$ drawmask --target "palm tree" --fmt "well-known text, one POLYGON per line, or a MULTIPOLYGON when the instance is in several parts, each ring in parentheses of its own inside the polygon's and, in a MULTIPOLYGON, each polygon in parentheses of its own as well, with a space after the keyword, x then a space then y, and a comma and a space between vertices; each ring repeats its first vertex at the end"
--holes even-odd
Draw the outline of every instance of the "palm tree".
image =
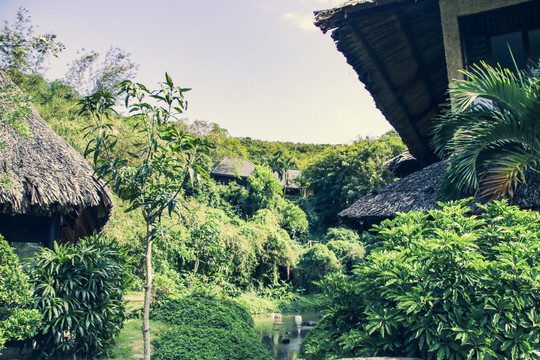
POLYGON ((273 156, 268 163, 270 168, 276 173, 280 181, 284 179, 284 194, 286 194, 286 190, 289 184, 289 170, 294 169, 297 165, 293 158, 285 155, 282 151, 277 151, 273 156))
POLYGON ((540 83, 538 66, 528 72, 512 71, 498 67, 492 67, 484 63, 472 67, 471 71, 462 71, 467 80, 454 81, 449 91, 455 107, 441 117, 435 127, 432 143, 439 156, 447 159, 447 169, 440 188, 441 195, 447 200, 474 195, 478 200, 486 202, 496 199, 512 196, 518 184, 525 181, 525 172, 529 169, 536 169, 540 154, 540 83))

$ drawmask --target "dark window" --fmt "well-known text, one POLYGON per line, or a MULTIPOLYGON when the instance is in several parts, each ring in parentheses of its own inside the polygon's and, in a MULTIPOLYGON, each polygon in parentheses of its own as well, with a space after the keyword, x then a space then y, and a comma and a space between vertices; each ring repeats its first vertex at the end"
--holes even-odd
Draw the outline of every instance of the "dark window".
POLYGON ((533 1, 459 18, 464 68, 467 68, 473 64, 483 60, 492 65, 498 65, 514 70, 514 60, 519 68, 523 68, 537 62, 540 57, 540 1, 533 1))

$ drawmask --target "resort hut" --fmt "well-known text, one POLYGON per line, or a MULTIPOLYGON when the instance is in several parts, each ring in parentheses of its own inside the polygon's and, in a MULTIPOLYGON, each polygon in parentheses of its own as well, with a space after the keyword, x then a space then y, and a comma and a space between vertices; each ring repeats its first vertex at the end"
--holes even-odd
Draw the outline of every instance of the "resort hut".
POLYGON ((305 196, 305 188, 301 185, 300 180, 302 173, 298 170, 287 170, 287 175, 280 177, 278 173, 274 171, 274 176, 276 179, 284 189, 284 193, 290 195, 301 195, 305 196))
POLYGON ((238 159, 233 159, 226 156, 224 159, 215 163, 211 171, 211 177, 215 179, 216 182, 227 184, 231 182, 235 182, 244 187, 247 183, 247 179, 255 170, 255 164, 248 160, 238 159))
MULTIPOLYGON (((398 212, 420 211, 425 212, 429 210, 439 209, 438 203, 437 190, 446 165, 444 160, 428 166, 401 179, 395 181, 357 200, 353 205, 339 213, 338 216, 342 222, 349 227, 359 231, 365 231, 384 220, 394 218, 398 212)), ((529 170, 526 174, 526 181, 520 184, 510 202, 522 209, 540 209, 540 173, 534 170, 529 170)))
POLYGON ((53 131, 39 115, 33 106, 16 99, 22 99, 22 93, 4 73, 0 71, 0 141, 2 145, 0 149, 0 233, 21 253, 29 254, 28 249, 40 246, 51 246, 53 241, 72 242, 102 229, 111 215, 112 205, 111 195, 103 183, 94 176, 93 170, 84 157, 53 131), (27 109, 27 113, 19 121, 27 124, 30 133, 26 135, 13 125, 13 117, 20 109, 27 109))
POLYGON ((338 216, 343 223, 349 227, 361 231, 365 231, 384 220, 394 218, 397 212, 424 211, 440 208, 437 204, 436 190, 439 183, 439 179, 443 175, 445 168, 445 162, 438 162, 387 185, 382 188, 367 195, 356 201, 353 205, 339 213, 338 216))

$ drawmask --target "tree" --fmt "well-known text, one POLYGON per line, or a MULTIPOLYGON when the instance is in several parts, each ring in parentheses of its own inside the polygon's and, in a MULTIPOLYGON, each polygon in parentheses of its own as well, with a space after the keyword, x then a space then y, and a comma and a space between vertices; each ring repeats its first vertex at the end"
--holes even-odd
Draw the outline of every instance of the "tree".
POLYGON ((540 112, 540 79, 538 75, 539 67, 529 73, 494 67, 484 64, 474 65, 471 71, 462 71, 468 80, 454 81, 449 93, 454 101, 454 108, 441 117, 436 125, 433 140, 434 148, 439 155, 447 159, 448 165, 441 187, 441 194, 447 199, 454 199, 474 195, 482 202, 512 196, 517 185, 525 180, 525 170, 536 167, 540 154, 540 123, 538 119, 540 112))
POLYGON ((323 153, 312 160, 303 171, 303 176, 314 194, 309 200, 324 227, 335 226, 338 222, 337 215, 340 211, 349 206, 359 198, 377 189, 391 181, 394 176, 383 166, 384 162, 397 155, 405 148, 395 132, 391 132, 376 140, 364 139, 351 145, 337 146, 327 149, 323 153))
POLYGON ((93 137, 88 144, 85 155, 93 155, 96 173, 99 177, 108 179, 118 194, 131 203, 127 211, 140 210, 146 225, 145 242, 146 246, 145 257, 145 291, 142 332, 144 341, 144 360, 150 360, 150 334, 149 315, 152 287, 152 245, 160 229, 159 224, 164 213, 172 214, 180 205, 179 196, 186 181, 193 181, 203 168, 197 163, 197 157, 189 152, 207 152, 211 144, 193 137, 176 127, 174 122, 186 107, 184 93, 189 90, 175 86, 169 75, 165 74, 166 79, 159 90, 150 91, 144 85, 127 80, 122 82, 120 93, 125 95, 125 105, 137 120, 136 128, 144 135, 141 143, 133 144, 127 155, 138 165, 128 166, 125 159, 113 158, 111 150, 116 145, 116 136, 111 132, 112 126, 108 120, 115 102, 110 93, 100 91, 84 98, 81 102, 81 114, 88 114, 94 123, 88 130, 88 136, 93 137), (145 100, 149 97, 158 104, 154 106, 145 100))
POLYGON ((248 195, 247 200, 249 209, 248 213, 251 215, 256 213, 260 209, 274 209, 281 198, 281 186, 274 177, 271 169, 261 166, 256 166, 254 172, 247 178, 248 186, 248 195))
POLYGON ((65 47, 62 43, 58 42, 55 34, 48 33, 41 35, 35 35, 33 26, 30 23, 30 18, 27 10, 22 7, 18 9, 15 22, 11 25, 8 21, 4 21, 4 26, 1 31, 0 36, 0 69, 8 71, 31 72, 37 72, 43 68, 43 64, 49 55, 57 56, 65 47))
POLYGON ((64 77, 64 81, 78 91, 81 95, 86 95, 100 91, 105 91, 112 92, 122 81, 133 79, 136 75, 138 67, 130 58, 130 54, 119 48, 110 47, 105 56, 104 60, 98 64, 100 54, 94 51, 83 52, 80 57, 74 60, 64 77))
POLYGON ((286 190, 289 183, 289 170, 296 168, 296 164, 292 157, 286 155, 281 151, 277 151, 273 156, 268 163, 269 167, 277 174, 280 180, 284 180, 285 185, 283 188, 283 193, 286 194, 286 190))

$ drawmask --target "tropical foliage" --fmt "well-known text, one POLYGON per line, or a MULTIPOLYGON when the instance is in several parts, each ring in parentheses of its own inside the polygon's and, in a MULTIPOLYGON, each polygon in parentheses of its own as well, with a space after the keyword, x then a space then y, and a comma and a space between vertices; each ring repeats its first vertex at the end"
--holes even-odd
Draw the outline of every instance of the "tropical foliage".
POLYGON ((155 343, 155 351, 152 359, 159 360, 191 359, 242 360, 246 359, 263 360, 268 360, 272 358, 262 345, 259 337, 254 330, 252 318, 243 307, 229 300, 199 297, 187 297, 177 300, 167 301, 152 310, 152 319, 164 321, 172 326, 155 343))
POLYGON ((392 174, 384 167, 383 163, 402 152, 405 147, 395 132, 391 132, 377 139, 367 139, 358 141, 351 145, 337 146, 326 149, 321 155, 316 157, 309 162, 303 172, 304 181, 309 184, 309 188, 314 194, 309 199, 304 208, 309 215, 311 208, 314 213, 312 217, 312 223, 320 223, 323 227, 317 230, 325 232, 327 228, 338 224, 337 214, 345 208, 353 204, 357 199, 386 184, 393 179, 392 174))
POLYGON ((474 216, 470 208, 458 203, 441 204, 443 209, 424 214, 419 212, 400 214, 393 220, 387 220, 375 228, 378 245, 357 268, 351 276, 330 275, 321 284, 328 298, 328 313, 307 338, 302 349, 305 359, 330 359, 346 357, 373 356, 419 357, 425 359, 537 359, 540 348, 540 315, 537 310, 540 305, 539 251, 540 217, 537 212, 523 211, 504 202, 495 202, 486 206, 480 205, 481 215, 474 216))
POLYGON ((54 250, 44 249, 34 260, 31 276, 34 287, 34 307, 41 316, 43 324, 34 338, 32 347, 38 356, 45 358, 74 353, 83 358, 93 358, 105 351, 113 344, 122 327, 127 316, 123 296, 132 276, 132 268, 126 251, 115 242, 98 235, 81 240, 77 245, 55 245, 54 250))
POLYGON ((18 258, 4 238, 0 234, 0 353, 4 346, 6 341, 21 340, 28 339, 35 335, 41 323, 41 314, 36 310, 31 309, 32 305, 32 289, 27 276, 23 270, 18 258))
POLYGON ((474 65, 470 71, 463 71, 466 80, 455 81, 449 89, 455 107, 441 118, 435 129, 433 144, 438 154, 448 160, 447 171, 441 187, 441 194, 448 199, 456 199, 474 194, 481 202, 512 196, 518 184, 526 180, 526 170, 537 167, 540 154, 540 123, 538 119, 540 115, 540 79, 538 75, 538 67, 528 72, 512 71, 506 68, 492 67, 483 63, 479 65, 474 65))

